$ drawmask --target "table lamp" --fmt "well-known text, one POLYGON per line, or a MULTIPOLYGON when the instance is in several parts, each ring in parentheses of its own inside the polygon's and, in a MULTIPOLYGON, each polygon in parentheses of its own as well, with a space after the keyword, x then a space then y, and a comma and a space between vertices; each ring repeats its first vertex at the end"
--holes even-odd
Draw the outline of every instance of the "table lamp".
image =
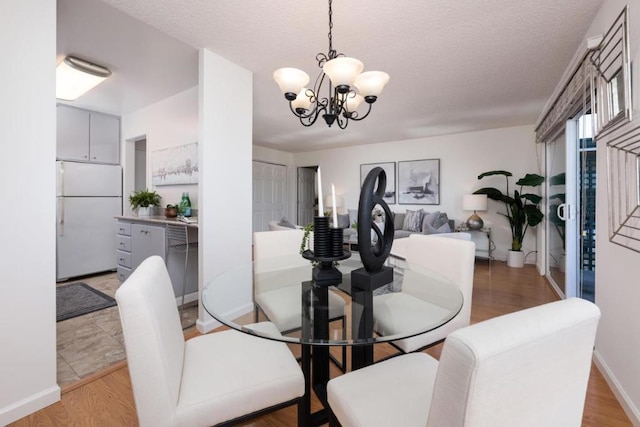
MULTIPOLYGON (((332 214, 335 209, 336 211, 343 206, 344 202, 344 200, 342 196, 336 195, 336 206, 334 206, 333 199, 332 195, 330 194, 325 197, 324 202, 324 206, 327 208, 331 208, 332 214)), ((333 226, 337 228, 337 224, 333 226)))
POLYGON ((476 211, 487 211, 487 194, 473 194, 471 195, 463 195, 463 210, 471 211, 472 209, 473 213, 467 220, 466 225, 469 230, 479 230, 483 228, 484 224, 482 219, 477 215, 476 211))

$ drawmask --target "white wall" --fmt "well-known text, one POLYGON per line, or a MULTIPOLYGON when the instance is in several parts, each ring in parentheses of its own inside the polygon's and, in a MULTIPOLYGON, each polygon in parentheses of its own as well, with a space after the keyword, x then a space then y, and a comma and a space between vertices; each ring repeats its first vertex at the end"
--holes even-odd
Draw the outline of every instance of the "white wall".
MULTIPOLYGON (((201 292, 204 285, 219 273, 251 261, 252 235, 252 116, 253 108, 252 73, 205 49, 199 51, 200 64, 199 69, 199 157, 201 165, 199 190, 200 208, 199 235, 199 287, 201 292)), ((239 315, 252 310, 252 278, 250 274, 226 294, 219 294, 223 306, 229 311, 239 315)), ((202 332, 206 332, 218 325, 200 306, 197 327, 202 332)))
MULTIPOLYGON (((497 169, 511 171, 515 177, 510 182, 510 191, 513 192, 515 181, 527 173, 540 173, 537 159, 533 126, 520 126, 475 132, 335 149, 294 154, 295 166, 319 165, 322 171, 323 189, 325 196, 330 193, 330 183, 336 184, 336 193, 344 197, 346 208, 357 208, 360 189, 360 164, 382 162, 427 159, 440 159, 440 205, 390 205, 391 211, 399 212, 421 208, 428 212, 439 211, 445 212, 458 223, 467 219, 473 212, 462 211, 462 196, 485 186, 493 186, 505 191, 505 178, 486 178, 480 181, 476 178, 480 173, 497 169)), ((504 205, 490 200, 488 212, 479 213, 487 226, 492 228, 492 238, 497 246, 494 254, 497 259, 506 259, 506 251, 511 248, 511 234, 507 219, 495 212, 504 212, 504 205)), ((535 231, 527 234, 523 249, 526 254, 536 250, 535 231)), ((534 252, 527 257, 527 262, 535 263, 536 258, 534 252)), ((295 191, 292 196, 295 202, 295 191)))
MULTIPOLYGON (((597 239, 596 244, 596 302, 602 312, 596 343, 596 361, 635 425, 640 426, 640 321, 638 315, 638 306, 640 299, 640 254, 608 242, 608 215, 606 157, 606 147, 601 143, 597 143, 597 170, 598 174, 596 218, 597 239)), ((630 3, 630 34, 633 81, 632 86, 635 123, 640 124, 640 100, 638 92, 640 55, 640 9, 636 3, 625 0, 606 0, 584 39, 605 33, 626 4, 630 3)), ((580 50, 584 51, 584 43, 580 50)))
POLYGON ((122 117, 122 162, 124 170, 124 212, 131 213, 128 197, 134 189, 135 175, 133 166, 135 161, 135 141, 146 136, 147 179, 147 188, 157 191, 161 197, 161 206, 165 206, 170 203, 175 204, 180 202, 182 192, 189 192, 192 208, 198 208, 198 184, 187 185, 153 186, 151 182, 152 165, 151 161, 153 151, 198 142, 199 135, 198 102, 198 86, 192 88, 144 108, 133 113, 122 117))
POLYGON ((56 14, 56 0, 21 0, 3 4, 0 20, 0 48, 3 53, 3 65, 0 69, 3 103, 0 119, 0 193, 5 206, 0 215, 3 225, 3 243, 0 258, 0 270, 3 282, 0 293, 0 425, 5 425, 60 399, 60 390, 56 383, 55 264, 55 156, 56 112, 55 108, 56 14), (16 214, 21 219, 15 223, 16 214))

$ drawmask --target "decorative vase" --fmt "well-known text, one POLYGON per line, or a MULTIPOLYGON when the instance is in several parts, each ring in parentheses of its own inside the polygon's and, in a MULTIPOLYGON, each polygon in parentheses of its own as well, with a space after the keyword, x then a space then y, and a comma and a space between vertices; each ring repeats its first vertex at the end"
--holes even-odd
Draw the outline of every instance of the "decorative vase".
POLYGON ((176 207, 168 207, 164 209, 164 214, 166 218, 173 218, 177 217, 178 213, 178 211, 176 207))
POLYGON ((152 215, 152 207, 138 207, 137 210, 137 216, 142 217, 147 217, 152 215))
POLYGON ((523 268, 524 264, 524 252, 520 251, 517 251, 509 250, 507 256, 507 265, 511 267, 518 268, 523 268))

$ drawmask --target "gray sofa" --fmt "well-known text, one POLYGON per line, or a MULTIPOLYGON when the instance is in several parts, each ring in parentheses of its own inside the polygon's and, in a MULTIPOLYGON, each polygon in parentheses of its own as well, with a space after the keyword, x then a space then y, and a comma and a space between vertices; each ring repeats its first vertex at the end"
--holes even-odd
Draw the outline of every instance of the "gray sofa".
MULTIPOLYGON (((448 218, 447 214, 439 211, 429 212, 425 212, 421 209, 415 210, 408 210, 402 213, 394 213, 393 219, 394 225, 394 239, 398 239, 407 237, 412 234, 430 234, 451 233, 455 228, 455 221, 448 218)), ((357 221, 357 210, 353 209, 349 209, 347 214, 338 216, 339 227, 344 229, 344 242, 348 243, 351 237, 356 235, 357 231, 353 226, 357 221)))

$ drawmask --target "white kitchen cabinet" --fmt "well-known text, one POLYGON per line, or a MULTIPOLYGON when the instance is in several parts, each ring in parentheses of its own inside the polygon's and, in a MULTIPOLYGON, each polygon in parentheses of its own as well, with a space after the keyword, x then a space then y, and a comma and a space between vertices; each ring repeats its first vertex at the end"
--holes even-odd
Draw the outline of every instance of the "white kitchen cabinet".
MULTIPOLYGON (((118 219, 116 223, 116 244, 117 278, 122 281, 126 280, 139 265, 148 257, 154 255, 160 255, 165 262, 173 285, 176 298, 181 297, 183 285, 185 254, 167 251, 166 230, 166 221, 155 219, 140 219, 127 217, 118 219)), ((186 283, 187 302, 197 299, 198 291, 198 253, 197 249, 189 252, 189 256, 186 283)), ((193 243, 198 241, 198 230, 196 226, 188 227, 189 242, 193 243)))
POLYGON ((161 256, 163 260, 165 259, 166 249, 165 230, 165 226, 158 226, 141 223, 133 223, 131 226, 131 266, 133 271, 147 258, 154 255, 161 256))
POLYGON ((57 106, 57 158, 60 160, 72 160, 89 161, 89 135, 90 115, 89 111, 62 106, 57 106))
POLYGON ((86 161, 109 164, 119 164, 120 128, 120 121, 118 117, 62 105, 57 105, 57 158, 61 160, 86 161))
POLYGON ((119 220, 116 225, 117 226, 116 241, 116 251, 117 273, 118 280, 124 281, 128 278, 132 271, 131 246, 131 228, 132 224, 130 222, 119 220))

